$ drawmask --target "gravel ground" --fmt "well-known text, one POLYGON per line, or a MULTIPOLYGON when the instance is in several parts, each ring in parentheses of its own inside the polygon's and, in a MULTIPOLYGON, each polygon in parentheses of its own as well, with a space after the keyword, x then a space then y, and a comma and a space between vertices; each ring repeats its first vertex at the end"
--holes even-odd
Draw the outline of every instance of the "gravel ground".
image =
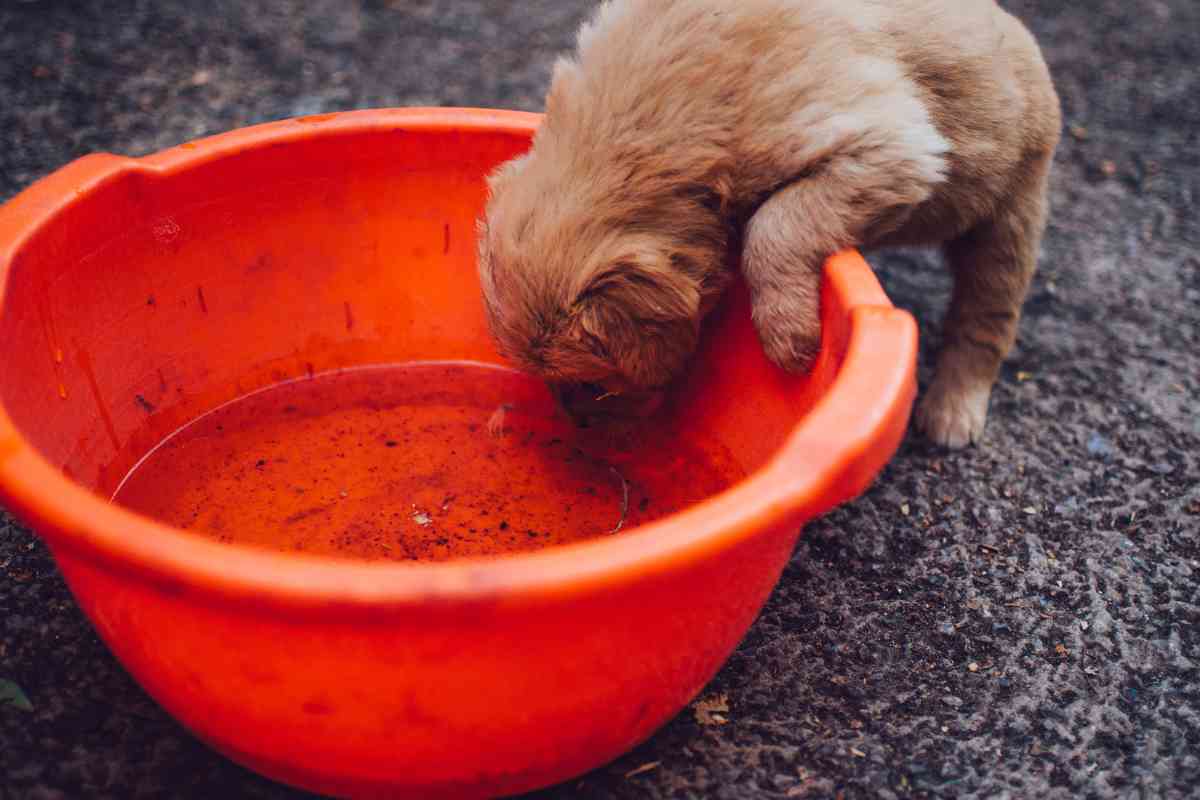
MULTIPOLYGON (((1043 41, 1063 99, 1068 129, 1053 180, 1054 217, 1016 350, 995 393, 987 440, 969 452, 948 456, 910 439, 868 495, 810 526, 758 624, 708 690, 729 706, 722 725, 690 708, 642 747, 611 765, 540 797, 1200 797, 1200 418, 1195 413, 1200 377, 1200 7, 1194 0, 1097 0, 1076 4, 1008 0, 1043 41)), ((551 60, 591 4, 577 0, 460 0, 156 3, 10 2, 0 7, 0 201, 72 158, 100 149, 136 155, 252 122, 356 107, 435 104, 539 108, 551 60)), ((0 703, 0 797, 302 797, 239 768, 200 745, 156 707, 117 665, 76 608, 43 545, 0 512, 0 679, 20 685, 33 710, 0 703)), ((919 314, 927 358, 949 282, 927 254, 902 252, 872 257, 894 300, 919 314)))

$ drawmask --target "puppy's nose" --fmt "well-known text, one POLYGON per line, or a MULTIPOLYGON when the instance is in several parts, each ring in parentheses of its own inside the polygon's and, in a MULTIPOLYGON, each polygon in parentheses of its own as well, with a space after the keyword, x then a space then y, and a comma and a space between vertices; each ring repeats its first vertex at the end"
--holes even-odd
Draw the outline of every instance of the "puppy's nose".
POLYGON ((577 427, 588 428, 593 423, 599 423, 609 420, 628 420, 649 418, 658 410, 664 399, 664 393, 660 390, 648 390, 621 392, 607 391, 604 387, 593 384, 552 385, 551 389, 559 405, 577 427))
POLYGON ((555 384, 550 387, 551 391, 560 407, 576 426, 583 428, 589 427, 591 414, 594 410, 594 400, 598 395, 594 386, 586 384, 555 384))
POLYGON ((604 387, 598 384, 590 383, 582 383, 577 386, 576 390, 573 394, 578 398, 579 402, 595 402, 610 394, 604 387))

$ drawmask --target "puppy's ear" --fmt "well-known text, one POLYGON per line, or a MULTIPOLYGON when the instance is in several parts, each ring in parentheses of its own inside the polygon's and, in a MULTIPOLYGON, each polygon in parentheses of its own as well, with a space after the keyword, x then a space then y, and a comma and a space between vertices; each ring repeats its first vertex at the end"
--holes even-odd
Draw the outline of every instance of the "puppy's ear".
POLYGON ((573 59, 566 56, 560 56, 555 62, 549 87, 545 101, 545 114, 547 118, 557 120, 559 113, 567 113, 565 105, 574 87, 579 71, 578 65, 573 59))
POLYGON ((677 376, 695 349, 698 339, 702 295, 695 281, 686 275, 650 259, 631 256, 616 261, 590 279, 578 294, 574 309, 575 328, 582 345, 615 368, 629 381, 642 388, 663 386, 677 376))
POLYGON ((530 154, 526 152, 503 163, 486 176, 486 181, 490 196, 494 196, 506 184, 510 182, 522 172, 530 159, 530 154))

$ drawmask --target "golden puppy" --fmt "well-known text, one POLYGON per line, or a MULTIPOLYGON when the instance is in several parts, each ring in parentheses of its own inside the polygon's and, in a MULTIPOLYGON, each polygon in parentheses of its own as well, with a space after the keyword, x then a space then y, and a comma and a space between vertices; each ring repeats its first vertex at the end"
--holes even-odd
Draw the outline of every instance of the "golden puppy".
POLYGON ((839 248, 941 243, 956 280, 935 379, 916 412, 919 425, 934 441, 956 448, 977 440, 983 431, 991 387, 1014 339, 1045 223, 1047 174, 1060 134, 1060 105, 1041 54, 1029 31, 990 0, 610 0, 580 30, 576 54, 558 60, 546 101, 546 116, 529 152, 496 170, 480 239, 481 284, 494 336, 505 355, 560 387, 583 387, 583 395, 628 394, 663 387, 683 370, 696 345, 700 322, 726 287, 737 255, 752 296, 753 318, 768 358, 786 370, 807 370, 820 346, 819 289, 822 262, 839 248))

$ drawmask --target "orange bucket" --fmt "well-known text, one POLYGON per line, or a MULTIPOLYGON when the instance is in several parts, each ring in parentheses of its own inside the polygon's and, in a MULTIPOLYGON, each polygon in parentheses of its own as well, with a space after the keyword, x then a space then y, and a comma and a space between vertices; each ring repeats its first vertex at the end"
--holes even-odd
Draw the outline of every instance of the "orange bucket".
POLYGON ((134 512, 107 499, 126 471, 177 428, 236 398, 285 381, 357 366, 456 362, 501 365, 487 332, 475 271, 475 224, 485 197, 484 175, 527 148, 539 117, 515 112, 410 109, 362 111, 298 119, 238 130, 142 158, 88 156, 36 183, 0 210, 0 501, 45 538, 83 611, 124 666, 176 718, 223 754, 272 778, 318 792, 351 796, 480 797, 523 792, 564 780, 610 761, 646 738, 702 690, 742 638, 777 581, 805 522, 861 492, 894 453, 906 427, 915 389, 916 328, 910 316, 893 308, 858 253, 841 253, 826 264, 822 304, 824 349, 809 376, 783 375, 762 357, 740 286, 708 322, 700 354, 668 407, 673 432, 721 446, 746 477, 676 513, 612 534, 521 553, 401 563, 224 543, 134 512))

